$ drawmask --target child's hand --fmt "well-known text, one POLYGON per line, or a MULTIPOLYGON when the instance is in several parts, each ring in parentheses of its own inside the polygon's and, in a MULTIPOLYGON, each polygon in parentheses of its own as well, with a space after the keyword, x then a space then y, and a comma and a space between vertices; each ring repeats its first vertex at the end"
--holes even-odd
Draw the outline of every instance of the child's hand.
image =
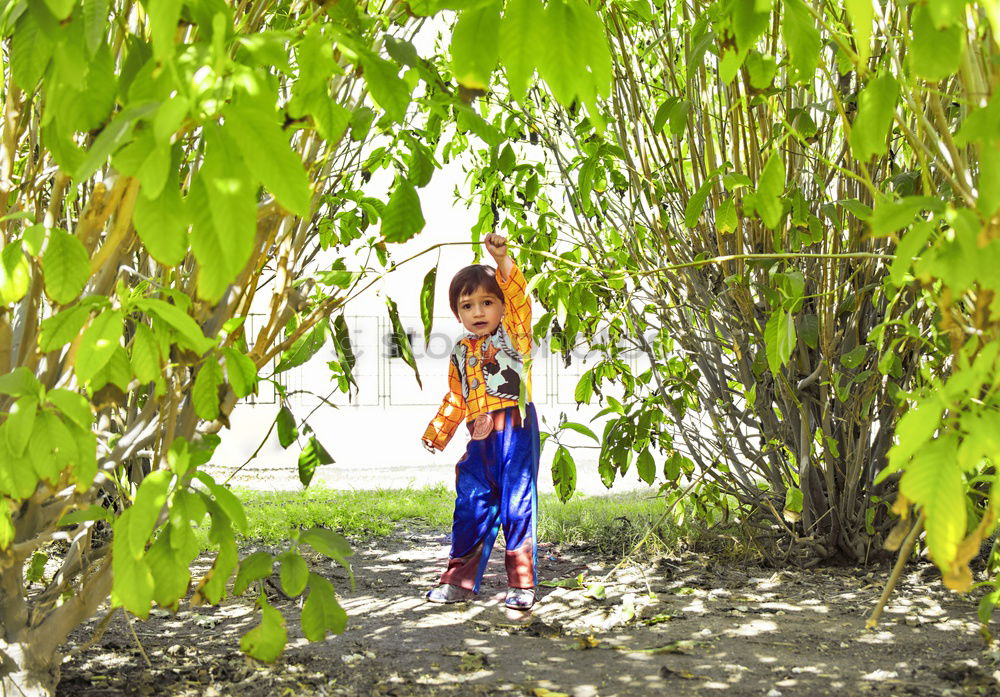
POLYGON ((490 254, 498 263, 508 256, 507 247, 507 238, 502 235, 495 233, 489 233, 484 240, 484 244, 487 250, 490 254))
POLYGON ((433 454, 437 451, 430 442, 426 439, 422 439, 421 443, 425 450, 433 454))

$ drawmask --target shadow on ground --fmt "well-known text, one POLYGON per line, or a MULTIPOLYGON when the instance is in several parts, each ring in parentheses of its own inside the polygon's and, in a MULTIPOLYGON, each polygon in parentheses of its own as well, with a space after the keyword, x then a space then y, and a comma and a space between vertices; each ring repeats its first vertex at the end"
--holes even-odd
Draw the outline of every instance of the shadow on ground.
MULTIPOLYGON (((907 573, 878 628, 866 631, 863 624, 878 595, 887 571, 834 568, 788 571, 714 564, 702 555, 659 560, 641 568, 595 559, 586 548, 539 548, 541 580, 583 578, 604 583, 606 598, 594 599, 578 589, 544 588, 532 616, 515 622, 501 610, 505 586, 498 551, 477 600, 460 606, 430 605, 421 594, 433 585, 447 557, 448 537, 424 532, 357 545, 354 560, 356 584, 353 590, 343 569, 317 557, 314 567, 333 581, 351 618, 347 632, 311 645, 298 628, 297 605, 278 594, 276 582, 267 586, 268 598, 288 616, 289 646, 277 663, 268 666, 247 658, 238 651, 239 636, 256 623, 251 596, 231 598, 218 607, 183 607, 176 615, 158 610, 148 621, 134 621, 135 638, 122 614, 117 614, 97 643, 66 658, 58 694, 62 697, 109 695, 306 696, 569 695, 576 697, 617 697, 658 694, 780 697, 784 695, 1000 695, 1000 672, 978 633, 974 600, 944 591, 932 566, 914 566, 907 573)), ((74 635, 74 644, 83 645, 93 633, 93 624, 74 635)))

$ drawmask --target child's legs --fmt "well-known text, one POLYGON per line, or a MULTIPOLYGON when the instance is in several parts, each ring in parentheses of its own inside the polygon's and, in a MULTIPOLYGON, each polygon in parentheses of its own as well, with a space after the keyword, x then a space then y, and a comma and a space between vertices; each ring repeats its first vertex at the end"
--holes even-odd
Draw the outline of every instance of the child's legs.
POLYGON ((440 583, 449 583, 477 592, 499 529, 499 499, 489 460, 495 450, 488 441, 470 441, 465 455, 456 467, 456 488, 457 492, 453 519, 452 544, 448 568, 441 576, 440 583))
POLYGON ((501 489, 500 512, 506 543, 505 564, 509 586, 517 588, 532 588, 536 586, 537 548, 537 480, 540 448, 537 419, 533 405, 528 404, 524 422, 520 428, 512 428, 509 417, 503 434, 499 455, 501 459, 501 489))

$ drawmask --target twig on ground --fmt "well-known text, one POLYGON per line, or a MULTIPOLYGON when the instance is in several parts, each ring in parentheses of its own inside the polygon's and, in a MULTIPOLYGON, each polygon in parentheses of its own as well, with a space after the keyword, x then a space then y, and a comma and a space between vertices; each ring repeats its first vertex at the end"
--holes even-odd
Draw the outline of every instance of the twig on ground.
POLYGON ((923 509, 900 548, 898 556, 892 572, 872 613, 866 622, 866 628, 872 628, 876 626, 887 601, 900 577, 906 562, 924 525, 925 514, 923 509))

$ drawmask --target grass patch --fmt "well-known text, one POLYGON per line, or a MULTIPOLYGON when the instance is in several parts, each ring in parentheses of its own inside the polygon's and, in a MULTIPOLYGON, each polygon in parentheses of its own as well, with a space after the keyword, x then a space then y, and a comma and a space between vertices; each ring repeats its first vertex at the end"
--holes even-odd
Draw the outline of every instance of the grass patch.
POLYGON ((319 525, 335 530, 349 537, 362 538, 387 536, 393 532, 399 523, 426 528, 450 528, 455 493, 441 486, 416 489, 384 489, 357 491, 344 491, 315 487, 300 491, 263 491, 237 488, 235 492, 244 505, 248 520, 247 538, 268 543, 278 543, 287 539, 292 531, 319 525))
POLYGON ((553 493, 539 497, 539 540, 561 544, 584 543, 595 545, 601 552, 624 556, 650 531, 644 547, 645 553, 670 550, 677 544, 678 532, 668 521, 660 522, 667 504, 665 499, 655 496, 652 489, 648 491, 637 491, 596 496, 576 495, 563 505, 553 493))
MULTIPOLYGON (((401 525, 411 528, 447 530, 451 527, 455 492, 449 488, 439 486, 414 489, 347 491, 317 488, 300 491, 267 491, 235 489, 244 505, 249 523, 245 539, 276 545, 288 539, 292 531, 322 525, 355 539, 388 536, 401 525)), ((564 505, 553 493, 539 496, 539 541, 558 543, 584 543, 593 545, 603 552, 625 555, 660 517, 665 507, 664 499, 653 497, 651 492, 630 492, 601 496, 576 496, 564 505)), ((676 543, 677 535, 667 526, 661 525, 648 540, 647 552, 665 549, 676 543)))

